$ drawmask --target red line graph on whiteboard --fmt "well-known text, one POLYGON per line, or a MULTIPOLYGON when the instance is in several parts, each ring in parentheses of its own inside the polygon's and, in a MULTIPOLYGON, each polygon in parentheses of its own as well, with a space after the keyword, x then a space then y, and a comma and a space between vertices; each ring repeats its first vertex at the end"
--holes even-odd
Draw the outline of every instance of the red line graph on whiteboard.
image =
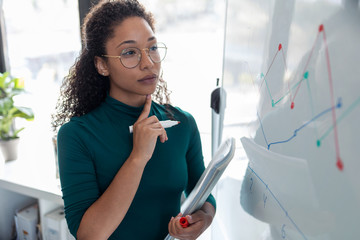
MULTIPOLYGON (((273 108, 289 94, 291 104, 289 108, 294 109, 295 107, 295 100, 298 94, 300 88, 305 80, 308 86, 309 96, 311 96, 311 91, 309 85, 308 74, 307 69, 314 52, 316 44, 322 35, 322 41, 324 45, 325 49, 326 64, 329 84, 329 90, 331 102, 332 123, 332 127, 334 134, 334 141, 336 156, 336 165, 339 170, 342 171, 344 167, 344 165, 340 155, 340 150, 338 137, 337 122, 336 111, 337 105, 335 101, 333 81, 332 73, 331 69, 330 56, 326 36, 325 29, 323 24, 321 24, 318 29, 318 33, 311 50, 302 73, 303 78, 292 87, 288 86, 288 91, 285 95, 281 97, 276 101, 274 100, 267 82, 267 76, 270 71, 277 56, 280 51, 282 52, 283 59, 285 66, 285 70, 287 67, 286 61, 283 51, 281 42, 278 46, 278 49, 272 60, 271 64, 267 70, 265 75, 261 74, 262 81, 260 87, 260 89, 265 82, 265 84, 272 103, 271 103, 273 108), (294 90, 294 94, 292 94, 292 90, 294 90)), ((266 139, 269 148, 271 144, 276 144, 274 143, 268 143, 266 139)))
POLYGON ((272 107, 275 107, 284 97, 289 94, 291 95, 290 87, 288 84, 289 89, 287 93, 283 98, 282 96, 279 100, 275 101, 273 97, 267 81, 266 80, 269 73, 274 63, 277 58, 280 51, 281 51, 282 55, 282 59, 284 63, 285 67, 285 71, 287 71, 287 65, 285 56, 281 42, 278 46, 278 49, 272 60, 270 65, 268 69, 265 74, 266 75, 261 74, 261 78, 263 78, 262 83, 261 81, 260 87, 260 89, 265 82, 266 86, 269 95, 271 99, 271 103, 272 107))

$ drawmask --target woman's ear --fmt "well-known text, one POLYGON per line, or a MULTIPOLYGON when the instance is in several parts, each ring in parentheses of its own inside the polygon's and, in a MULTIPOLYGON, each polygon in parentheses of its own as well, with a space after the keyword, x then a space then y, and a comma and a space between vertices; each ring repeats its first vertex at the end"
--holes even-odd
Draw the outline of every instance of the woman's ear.
POLYGON ((95 56, 94 63, 97 70, 99 74, 103 76, 107 76, 109 75, 109 71, 108 70, 107 65, 104 59, 98 56, 95 56))

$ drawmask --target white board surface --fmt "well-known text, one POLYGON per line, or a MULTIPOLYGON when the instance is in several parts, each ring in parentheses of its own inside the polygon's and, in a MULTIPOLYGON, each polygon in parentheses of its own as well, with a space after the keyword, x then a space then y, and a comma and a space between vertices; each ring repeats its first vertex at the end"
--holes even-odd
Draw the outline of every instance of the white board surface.
POLYGON ((360 127, 360 18, 359 1, 355 0, 336 1, 332 0, 228 0, 223 82, 227 95, 224 125, 224 137, 232 136, 242 143, 249 161, 248 167, 242 182, 240 201, 242 207, 249 215, 270 225, 265 239, 315 239, 319 240, 336 239, 360 239, 360 127))

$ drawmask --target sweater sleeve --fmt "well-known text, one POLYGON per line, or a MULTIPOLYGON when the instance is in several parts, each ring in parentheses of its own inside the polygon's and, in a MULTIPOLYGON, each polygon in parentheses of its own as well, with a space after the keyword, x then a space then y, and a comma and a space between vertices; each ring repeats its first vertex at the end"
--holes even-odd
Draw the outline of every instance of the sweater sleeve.
POLYGON ((70 121, 70 122, 62 126, 59 131, 57 140, 58 146, 58 152, 59 170, 64 203, 65 207, 65 216, 70 231, 73 236, 76 236, 82 217, 86 211, 100 196, 99 189, 97 184, 95 170, 90 153, 83 141, 84 137, 81 131, 81 125, 77 122, 70 121))
MULTIPOLYGON (((185 192, 185 196, 188 196, 191 192, 200 178, 205 169, 203 158, 201 140, 199 131, 195 120, 191 114, 187 113, 189 122, 190 129, 191 135, 190 133, 190 138, 189 147, 186 155, 188 170, 188 183, 185 192)), ((215 199, 211 193, 206 201, 212 204, 216 210, 216 203, 215 199)))

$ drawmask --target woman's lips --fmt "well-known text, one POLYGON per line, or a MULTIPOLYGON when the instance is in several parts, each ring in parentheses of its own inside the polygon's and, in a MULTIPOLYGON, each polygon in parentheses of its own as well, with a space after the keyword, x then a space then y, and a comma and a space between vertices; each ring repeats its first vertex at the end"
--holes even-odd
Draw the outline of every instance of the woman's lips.
POLYGON ((138 81, 138 82, 146 84, 152 84, 157 81, 157 75, 153 74, 155 75, 150 75, 146 76, 143 78, 139 80, 138 81))

